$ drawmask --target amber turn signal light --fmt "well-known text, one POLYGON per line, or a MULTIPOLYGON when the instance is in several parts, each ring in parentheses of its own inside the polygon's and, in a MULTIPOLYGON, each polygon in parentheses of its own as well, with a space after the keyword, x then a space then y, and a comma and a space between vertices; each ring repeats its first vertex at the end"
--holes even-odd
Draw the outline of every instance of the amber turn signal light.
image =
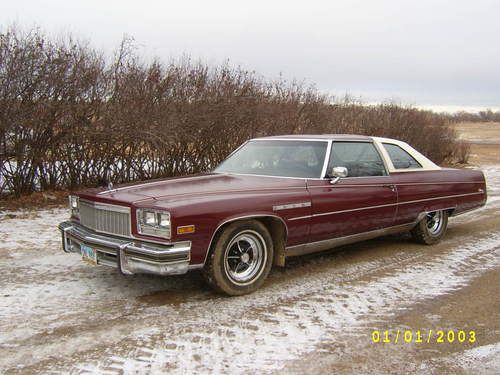
POLYGON ((181 226, 177 227, 177 234, 185 234, 194 233, 195 231, 195 225, 189 225, 185 226, 181 226))

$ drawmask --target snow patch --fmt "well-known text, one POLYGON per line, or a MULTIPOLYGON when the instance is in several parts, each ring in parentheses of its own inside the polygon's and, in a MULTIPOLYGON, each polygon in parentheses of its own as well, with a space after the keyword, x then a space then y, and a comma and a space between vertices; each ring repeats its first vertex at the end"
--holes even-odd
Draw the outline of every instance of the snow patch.
MULTIPOLYGON (((133 349, 125 356, 117 356, 109 352, 96 363, 79 365, 94 374, 104 374, 109 368, 118 369, 125 374, 142 373, 223 373, 240 374, 257 370, 264 372, 282 368, 287 361, 298 359, 317 348, 323 342, 335 343, 337 334, 345 333, 360 334, 376 327, 377 321, 398 311, 413 306, 416 302, 440 296, 464 285, 487 269, 499 266, 500 233, 496 233, 489 238, 476 240, 430 262, 404 267, 394 274, 369 281, 353 284, 336 282, 335 276, 323 276, 321 280, 315 280, 314 286, 305 294, 298 293, 294 285, 287 293, 297 297, 287 301, 286 305, 276 303, 270 312, 261 312, 257 324, 253 315, 245 313, 244 303, 231 309, 223 308, 218 303, 192 306, 192 309, 202 309, 203 313, 196 313, 186 306, 186 315, 182 318, 190 322, 188 330, 183 324, 171 325, 168 321, 160 320, 142 348, 133 349)), ((136 341, 133 331, 127 340, 136 341)), ((166 313, 159 308, 156 317, 166 313)))
POLYGON ((485 374, 500 374, 500 342, 488 345, 480 346, 457 353, 451 355, 446 357, 435 358, 425 363, 424 364, 429 373, 433 373, 434 363, 439 364, 444 363, 451 367, 459 368, 478 375, 485 374))

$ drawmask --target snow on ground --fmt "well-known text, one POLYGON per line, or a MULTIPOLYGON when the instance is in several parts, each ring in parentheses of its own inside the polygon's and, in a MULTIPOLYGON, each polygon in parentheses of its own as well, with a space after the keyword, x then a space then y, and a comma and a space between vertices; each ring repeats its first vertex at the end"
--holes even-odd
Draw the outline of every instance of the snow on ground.
POLYGON ((450 367, 456 369, 456 373, 461 370, 478 375, 485 374, 500 374, 500 343, 497 342, 493 344, 480 346, 460 352, 444 357, 435 358, 423 364, 422 367, 426 373, 433 373, 432 370, 438 362, 441 366, 444 363, 450 367))
POLYGON ((482 168, 481 169, 485 175, 489 195, 496 195, 500 194, 500 166, 496 165, 491 165, 493 166, 486 166, 482 168))
MULTIPOLYGON (((186 302, 180 310, 177 306, 144 307, 137 316, 145 322, 120 339, 136 344, 139 348, 128 348, 124 356, 117 356, 113 347, 106 350, 100 358, 74 365, 82 373, 104 374, 110 369, 119 370, 126 374, 141 373, 147 369, 157 373, 166 368, 176 373, 195 372, 193 371, 241 373, 257 368, 264 372, 278 369, 288 360, 299 358, 322 343, 334 340, 336 334, 348 330, 355 334, 357 330, 374 324, 385 316, 416 302, 441 295, 467 283, 469 278, 479 275, 482 271, 498 266, 500 237, 498 233, 488 238, 479 238, 435 259, 407 268, 419 255, 401 256, 394 261, 404 264, 398 272, 393 272, 388 276, 351 283, 360 274, 370 275, 370 271, 380 271, 387 259, 355 264, 339 275, 327 271, 289 285, 287 291, 280 291, 278 286, 259 291, 254 298, 194 300, 186 302), (246 311, 258 309, 260 304, 273 307, 268 312, 260 311, 256 319, 245 315, 246 311), (280 304, 281 298, 286 298, 288 303, 280 304)), ((131 298, 149 290, 154 290, 159 278, 150 278, 151 286, 124 288, 122 283, 113 281, 116 274, 110 269, 99 267, 90 269, 98 272, 96 283, 90 285, 85 273, 80 273, 68 284, 67 280, 50 281, 40 280, 39 287, 29 284, 24 288, 14 284, 2 290, 8 296, 8 309, 2 309, 2 315, 7 318, 53 313, 53 318, 46 321, 53 330, 58 327, 61 319, 75 319, 57 310, 71 306, 72 313, 84 310, 89 303, 94 304, 103 299, 131 298), (100 288, 98 284, 106 284, 106 289, 100 288)), ((42 273, 49 272, 50 265, 89 269, 77 256, 60 253, 34 265, 34 269, 42 273)), ((69 346, 78 345, 78 340, 69 346)))
POLYGON ((496 343, 489 345, 481 346, 471 349, 465 351, 457 355, 451 356, 453 357, 449 359, 452 361, 459 364, 459 366, 465 369, 473 370, 477 367, 477 363, 481 362, 484 370, 491 371, 496 371, 497 375, 500 369, 500 343, 496 343))
MULTIPOLYGON (((392 243, 398 250, 377 258, 363 258, 351 263, 344 261, 340 254, 326 268, 312 262, 315 271, 304 276, 294 277, 287 271, 272 273, 270 283, 250 297, 228 298, 219 297, 204 289, 193 275, 165 278, 150 276, 123 277, 114 270, 104 267, 91 267, 81 261, 77 255, 62 253, 57 224, 67 218, 67 209, 54 210, 6 212, 0 214, 0 278, 2 306, 0 310, 0 350, 12 350, 0 363, 0 370, 14 366, 27 366, 54 355, 57 360, 45 369, 52 373, 129 374, 144 373, 226 373, 269 372, 282 368, 288 361, 298 359, 337 339, 341 334, 362 335, 369 329, 376 328, 389 317, 418 303, 436 298, 464 286, 484 272, 500 266, 500 231, 479 232, 472 236, 443 240, 443 251, 435 252, 426 247, 412 252, 406 251, 407 243, 392 243), (140 298, 157 292, 166 293, 166 303, 145 303, 140 298), (74 329, 78 333, 58 336, 57 331, 74 329), (49 343, 40 343, 40 337, 48 337, 49 343), (95 329, 96 318, 104 325, 95 329), (24 350, 32 350, 33 356, 26 356, 24 350)), ((483 218, 485 214, 500 205, 500 166, 488 166, 483 169, 487 175, 489 199, 485 208, 458 217, 450 222, 471 222, 483 218)), ((475 361, 498 357, 498 343, 492 347, 476 348, 463 352, 460 357, 464 368, 475 361)), ((498 368, 498 361, 491 360, 491 367, 498 368)))
POLYGON ((62 221, 68 219, 69 215, 68 209, 53 209, 51 210, 29 211, 16 211, 0 212, 0 253, 4 255, 6 251, 10 256, 16 257, 23 256, 25 251, 33 251, 40 250, 43 246, 43 253, 46 254, 48 244, 50 248, 54 247, 54 253, 56 249, 56 244, 60 246, 60 239, 56 230, 57 224, 62 221))
MULTIPOLYGON (((170 327, 170 321, 161 321, 149 330, 131 333, 125 339, 145 345, 122 357, 114 355, 112 350, 105 354, 104 360, 79 365, 80 369, 93 374, 105 374, 108 368, 119 369, 126 374, 141 373, 147 369, 159 374, 166 369, 173 373, 213 372, 218 373, 247 373, 257 368, 261 371, 271 371, 281 368, 286 361, 300 358, 323 343, 334 341, 339 333, 349 331, 353 334, 362 334, 368 327, 377 328, 377 321, 417 302, 437 297, 462 286, 482 272, 500 266, 500 232, 491 237, 478 239, 432 261, 401 270, 395 274, 351 284, 332 275, 325 274, 311 282, 304 280, 305 285, 293 286, 286 292, 297 297, 283 305, 275 305, 271 311, 261 313, 258 323, 252 316, 244 315, 247 308, 245 301, 228 310, 209 304, 199 311, 183 316, 190 325, 198 328, 194 331, 186 330, 184 326, 170 327), (206 361, 196 361, 202 358, 206 361)), ((155 315, 169 315, 165 308, 158 308, 155 315)), ((197 304, 192 306, 193 310, 201 307, 197 304)))

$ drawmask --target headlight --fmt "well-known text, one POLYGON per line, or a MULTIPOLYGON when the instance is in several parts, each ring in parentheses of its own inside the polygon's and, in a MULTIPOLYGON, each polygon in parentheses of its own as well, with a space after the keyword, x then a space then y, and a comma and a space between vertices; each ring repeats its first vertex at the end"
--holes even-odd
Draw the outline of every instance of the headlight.
POLYGON ((79 197, 70 195, 69 198, 69 203, 71 212, 71 216, 74 217, 79 218, 79 197))
POLYGON ((157 217, 155 212, 151 212, 145 211, 143 217, 144 215, 144 222, 146 225, 155 226, 157 223, 157 217))
POLYGON ((159 226, 162 228, 170 228, 170 214, 168 213, 160 213, 159 216, 159 226))
POLYGON ((170 215, 168 212, 150 209, 137 209, 137 227, 140 234, 155 236, 169 239, 171 235, 171 228, 170 215))

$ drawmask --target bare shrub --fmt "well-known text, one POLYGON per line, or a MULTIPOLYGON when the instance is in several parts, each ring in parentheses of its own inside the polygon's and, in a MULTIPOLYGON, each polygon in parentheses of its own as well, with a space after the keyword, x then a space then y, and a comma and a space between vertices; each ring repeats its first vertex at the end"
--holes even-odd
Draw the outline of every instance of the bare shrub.
POLYGON ((165 63, 158 60, 141 62, 134 48, 133 39, 125 38, 112 60, 104 58, 102 53, 81 42, 70 39, 53 41, 36 28, 26 32, 12 27, 0 34, 0 193, 9 192, 17 195, 38 190, 73 189, 83 186, 96 186, 110 180, 115 183, 209 171, 238 145, 252 137, 283 134, 352 133, 391 137, 407 141, 438 163, 456 156, 456 134, 448 125, 449 119, 440 115, 390 103, 366 107, 348 97, 335 100, 300 82, 282 80, 269 81, 253 72, 229 65, 211 66, 185 57, 165 63))
POLYGON ((452 161, 454 161, 460 164, 466 164, 468 161, 470 156, 471 150, 471 146, 468 142, 461 140, 462 141, 458 141, 453 154, 452 161))

